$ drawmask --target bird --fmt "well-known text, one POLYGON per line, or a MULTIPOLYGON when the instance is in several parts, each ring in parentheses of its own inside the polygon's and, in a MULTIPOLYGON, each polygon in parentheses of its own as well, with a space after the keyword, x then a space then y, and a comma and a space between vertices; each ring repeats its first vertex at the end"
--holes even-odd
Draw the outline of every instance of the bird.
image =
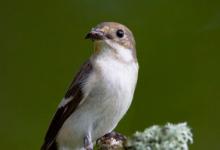
POLYGON ((135 40, 132 32, 126 26, 116 22, 102 22, 91 29, 85 38, 91 40, 94 46, 92 54, 83 64, 70 85, 64 97, 59 104, 56 113, 55 113, 47 131, 41 150, 92 150, 94 144, 97 139, 114 130, 119 122, 123 117, 125 115, 131 104, 135 90, 138 78, 138 73, 139 67, 136 52, 135 40))

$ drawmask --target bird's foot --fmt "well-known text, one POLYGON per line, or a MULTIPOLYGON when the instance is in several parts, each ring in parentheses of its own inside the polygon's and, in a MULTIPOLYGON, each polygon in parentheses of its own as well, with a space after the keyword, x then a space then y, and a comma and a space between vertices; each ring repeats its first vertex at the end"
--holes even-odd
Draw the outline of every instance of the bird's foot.
POLYGON ((84 149, 87 150, 93 150, 93 145, 90 135, 89 137, 88 135, 84 137, 84 149))

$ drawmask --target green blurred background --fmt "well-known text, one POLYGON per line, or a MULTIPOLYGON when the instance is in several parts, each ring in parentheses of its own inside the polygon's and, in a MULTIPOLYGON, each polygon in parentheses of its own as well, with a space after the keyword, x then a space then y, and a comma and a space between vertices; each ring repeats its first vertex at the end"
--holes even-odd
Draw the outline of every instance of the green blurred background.
POLYGON ((183 1, 167 0, 125 0, 117 0, 113 1, 101 0, 10 0, 0 2, 0 92, 0 137, 1 149, 14 150, 38 150, 40 146, 53 113, 64 94, 73 76, 80 66, 92 54, 92 42, 84 40, 85 34, 95 25, 104 21, 115 21, 127 25, 133 32, 136 37, 138 58, 140 66, 140 71, 138 83, 133 103, 128 113, 120 123, 116 130, 130 136, 134 131, 143 129, 154 124, 163 124, 167 122, 188 122, 194 134, 194 143, 190 148, 194 150, 220 150, 220 45, 220 1, 208 0, 187 0, 183 1))

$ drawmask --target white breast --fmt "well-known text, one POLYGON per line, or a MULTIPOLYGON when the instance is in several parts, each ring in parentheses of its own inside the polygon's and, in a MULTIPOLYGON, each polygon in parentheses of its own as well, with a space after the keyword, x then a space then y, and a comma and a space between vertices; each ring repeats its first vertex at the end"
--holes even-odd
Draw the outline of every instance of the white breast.
POLYGON ((131 50, 123 48, 124 49, 120 49, 120 47, 116 47, 118 48, 117 50, 118 54, 116 57, 115 55, 111 49, 104 49, 102 54, 94 61, 96 67, 97 65, 97 72, 100 76, 98 77, 100 84, 102 84, 103 91, 106 91, 106 97, 113 97, 112 102, 114 104, 113 108, 117 109, 118 117, 122 117, 128 109, 131 103, 133 96, 137 80, 138 72, 138 63, 133 59, 132 61, 132 55, 131 50))

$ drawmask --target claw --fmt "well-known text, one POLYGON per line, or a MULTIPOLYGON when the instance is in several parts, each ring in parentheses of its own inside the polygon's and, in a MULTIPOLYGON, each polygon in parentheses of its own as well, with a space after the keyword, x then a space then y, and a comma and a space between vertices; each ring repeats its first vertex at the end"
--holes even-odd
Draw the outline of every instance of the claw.
POLYGON ((93 150, 93 142, 92 144, 91 136, 88 136, 88 135, 84 137, 84 146, 85 150, 93 150))

